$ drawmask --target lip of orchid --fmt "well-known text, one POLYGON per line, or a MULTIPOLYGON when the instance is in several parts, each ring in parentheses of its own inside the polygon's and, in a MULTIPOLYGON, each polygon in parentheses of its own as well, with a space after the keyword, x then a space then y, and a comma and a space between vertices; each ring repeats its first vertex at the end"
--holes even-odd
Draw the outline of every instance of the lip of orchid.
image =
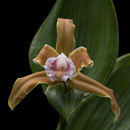
POLYGON ((57 70, 62 71, 66 70, 67 69, 69 64, 66 62, 66 58, 64 54, 62 52, 62 54, 58 56, 56 62, 57 70))
POLYGON ((52 57, 48 58, 45 64, 45 71, 47 75, 48 76, 49 76, 51 81, 67 81, 67 79, 71 79, 73 78, 73 74, 75 71, 76 70, 73 62, 70 58, 68 58, 63 54, 65 53, 61 53, 60 55, 56 57, 52 57))

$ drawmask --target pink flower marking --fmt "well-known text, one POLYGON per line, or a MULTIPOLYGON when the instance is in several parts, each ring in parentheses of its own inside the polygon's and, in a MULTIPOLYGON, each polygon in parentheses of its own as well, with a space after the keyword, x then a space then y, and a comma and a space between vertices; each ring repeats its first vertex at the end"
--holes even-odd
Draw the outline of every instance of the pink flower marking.
POLYGON ((48 58, 45 64, 45 71, 47 75, 48 76, 49 76, 51 81, 67 81, 67 79, 71 79, 73 78, 73 74, 76 70, 74 64, 71 59, 66 57, 64 54, 65 53, 61 53, 60 55, 56 57, 52 57, 48 58))

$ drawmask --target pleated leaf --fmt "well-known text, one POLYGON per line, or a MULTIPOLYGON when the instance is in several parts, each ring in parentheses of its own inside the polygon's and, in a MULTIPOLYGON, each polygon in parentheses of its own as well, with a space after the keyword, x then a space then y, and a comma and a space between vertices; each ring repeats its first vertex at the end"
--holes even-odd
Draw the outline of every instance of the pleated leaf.
POLYGON ((109 87, 113 89, 118 102, 121 109, 121 113, 119 118, 117 122, 113 124, 112 120, 114 115, 112 112, 109 103, 111 102, 107 99, 103 99, 99 97, 92 97, 85 100, 80 104, 76 110, 71 116, 68 122, 68 125, 66 130, 129 130, 130 128, 130 102, 129 104, 130 98, 130 53, 119 58, 118 59, 115 65, 114 70, 108 84, 109 87))
MULTIPOLYGON (((53 47, 55 48, 56 44, 56 26, 57 18, 64 18, 73 19, 73 23, 75 24, 75 33, 76 47, 82 46, 86 47, 91 58, 94 62, 94 66, 90 69, 83 69, 83 73, 105 84, 108 80, 109 79, 116 59, 118 51, 118 30, 116 17, 112 1, 110 0, 57 0, 52 10, 39 29, 36 34, 32 41, 29 52, 29 59, 31 68, 33 72, 34 72, 42 70, 44 69, 37 65, 32 62, 32 59, 35 58, 38 53, 44 45, 44 44, 48 44, 53 47)), ((72 90, 68 91, 68 94, 64 94, 64 96, 62 95, 62 91, 57 90, 57 86, 56 88, 51 87, 46 91, 47 87, 43 86, 43 89, 46 93, 49 101, 56 110, 60 113, 66 118, 69 116, 79 103, 75 104, 75 102, 80 102, 82 98, 80 97, 84 95, 80 92, 76 90, 72 90), (70 98, 66 97, 69 95, 74 96, 74 98, 70 98), (65 108, 64 108, 67 103, 68 105, 65 110, 65 108)))

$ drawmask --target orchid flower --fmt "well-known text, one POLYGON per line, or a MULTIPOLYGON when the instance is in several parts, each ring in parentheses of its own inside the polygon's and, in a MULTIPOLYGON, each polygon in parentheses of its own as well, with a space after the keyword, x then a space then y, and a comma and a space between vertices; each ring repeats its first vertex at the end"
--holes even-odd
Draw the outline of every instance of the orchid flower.
POLYGON ((59 18, 57 22, 57 35, 56 50, 50 46, 46 44, 44 46, 33 61, 38 64, 45 68, 45 71, 37 72, 24 77, 20 78, 17 79, 14 84, 8 101, 9 107, 10 107, 12 111, 28 93, 39 84, 43 84, 54 85, 59 83, 63 83, 70 87, 84 92, 88 92, 102 97, 107 97, 111 99, 111 103, 112 109, 115 114, 115 120, 117 120, 120 113, 120 109, 113 94, 113 90, 104 86, 104 85, 93 79, 92 79, 85 75, 80 72, 80 70, 84 67, 92 67, 93 65, 93 61, 91 60, 85 47, 80 47, 74 50, 75 43, 74 34, 74 30, 75 26, 72 21, 73 20, 59 18))

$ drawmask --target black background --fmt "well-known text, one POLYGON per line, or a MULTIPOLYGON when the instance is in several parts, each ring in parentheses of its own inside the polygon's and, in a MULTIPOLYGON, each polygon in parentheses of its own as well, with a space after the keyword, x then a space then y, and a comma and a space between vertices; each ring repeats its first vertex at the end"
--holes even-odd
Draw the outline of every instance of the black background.
MULTIPOLYGON (((53 5, 56 0, 47 1, 49 0, 44 0, 44 3, 39 3, 35 1, 34 6, 21 3, 8 4, 4 3, 1 9, 0 22, 0 31, 1 33, 0 40, 1 72, 1 77, 0 82, 1 80, 0 91, 0 129, 5 129, 8 127, 11 129, 31 129, 35 128, 38 130, 51 130, 55 129, 58 122, 59 117, 57 112, 51 107, 42 91, 42 89, 40 86, 35 88, 15 109, 14 112, 10 110, 7 104, 8 97, 10 93, 13 84, 17 77, 21 77, 30 74, 31 72, 28 61, 28 52, 29 46, 34 35, 37 30, 48 14, 53 5)), ((125 2, 121 0, 114 0, 114 2, 117 14, 119 26, 120 41, 119 56, 124 54, 130 52, 129 45, 130 30, 129 19, 129 12, 130 14, 129 5, 129 1, 127 0, 125 2)))

